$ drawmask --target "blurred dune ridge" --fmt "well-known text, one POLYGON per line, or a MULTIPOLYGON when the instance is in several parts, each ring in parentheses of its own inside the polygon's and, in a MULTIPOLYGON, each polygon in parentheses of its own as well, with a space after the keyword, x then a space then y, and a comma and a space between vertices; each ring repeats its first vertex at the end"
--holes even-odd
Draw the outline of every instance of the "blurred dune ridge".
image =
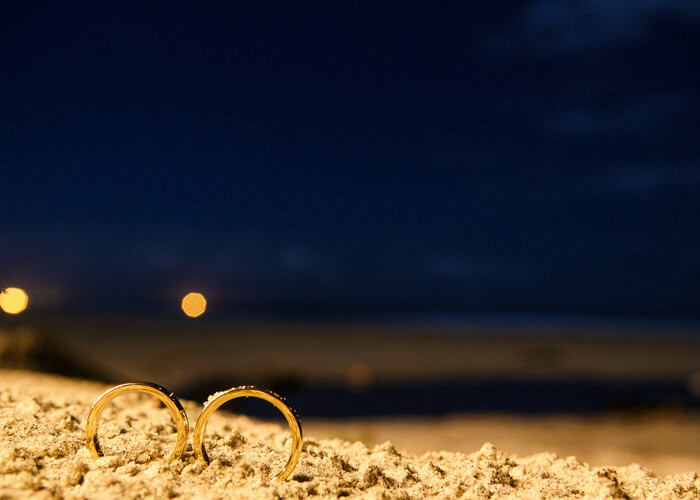
POLYGON ((30 326, 21 326, 13 328, 4 328, 0 325, 0 369, 17 369, 34 371, 87 378, 106 381, 109 377, 101 370, 81 360, 80 356, 73 352, 58 339, 50 337, 30 326))

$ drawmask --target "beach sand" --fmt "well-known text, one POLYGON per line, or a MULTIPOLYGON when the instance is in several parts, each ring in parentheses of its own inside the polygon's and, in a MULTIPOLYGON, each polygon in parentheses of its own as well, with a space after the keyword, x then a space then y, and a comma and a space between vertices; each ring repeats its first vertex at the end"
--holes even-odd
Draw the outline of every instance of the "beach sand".
MULTIPOLYGON (((85 419, 92 403, 108 387, 104 384, 32 372, 3 370, 0 374, 0 498, 270 498, 371 498, 375 499, 440 498, 700 498, 700 477, 693 471, 661 477, 644 465, 630 464, 621 467, 589 465, 572 456, 558 456, 550 452, 523 457, 486 443, 493 435, 482 424, 483 440, 477 447, 460 451, 441 451, 438 442, 420 441, 420 435, 459 432, 476 420, 439 425, 436 421, 362 421, 357 438, 369 431, 371 440, 394 434, 415 437, 411 452, 411 440, 373 445, 329 437, 333 434, 352 432, 351 423, 335 423, 341 427, 323 427, 323 422, 310 423, 306 428, 301 460, 290 478, 282 484, 270 483, 270 478, 283 467, 291 437, 288 428, 222 412, 212 415, 205 440, 212 462, 208 467, 196 460, 190 445, 181 459, 169 465, 165 460, 175 441, 175 425, 168 411, 153 397, 129 394, 118 397, 104 410, 98 431, 105 457, 93 460, 84 446, 85 419), (437 446, 431 451, 424 452, 426 446, 437 446)), ((192 426, 201 408, 201 404, 184 401, 192 426)), ((683 426, 677 430, 683 434, 697 429, 683 426)), ((697 439, 697 434, 685 434, 686 440, 697 439)), ((504 425, 523 425, 512 420, 504 425)))
POLYGON ((460 414, 434 418, 409 417, 339 420, 305 420, 305 429, 317 438, 338 438, 352 441, 359 440, 371 447, 389 440, 401 452, 419 455, 435 450, 466 452, 478 449, 486 440, 510 455, 527 456, 547 451, 564 457, 573 455, 592 466, 601 467, 607 466, 621 467, 637 462, 661 476, 700 471, 700 413, 661 411, 641 413, 630 412, 587 416, 574 415, 460 414))

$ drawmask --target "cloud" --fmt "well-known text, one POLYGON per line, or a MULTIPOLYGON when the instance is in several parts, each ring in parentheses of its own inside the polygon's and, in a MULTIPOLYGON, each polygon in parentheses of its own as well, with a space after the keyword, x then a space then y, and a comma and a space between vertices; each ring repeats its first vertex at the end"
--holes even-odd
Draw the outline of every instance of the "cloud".
POLYGON ((297 242, 286 245, 282 248, 280 254, 280 263, 283 271, 297 275, 320 275, 328 273, 332 268, 328 258, 325 257, 318 252, 314 250, 308 245, 297 242))
POLYGON ((37 228, 22 231, 0 232, 2 259, 0 270, 3 264, 15 267, 64 269, 68 272, 87 269, 118 273, 131 272, 137 273, 166 272, 172 270, 185 269, 193 271, 206 270, 210 263, 215 263, 219 270, 230 270, 224 263, 235 269, 241 267, 241 262, 250 264, 258 261, 254 257, 263 254, 260 250, 261 245, 249 243, 250 238, 216 235, 199 232, 195 229, 182 229, 178 231, 159 229, 148 231, 126 228, 92 229, 55 225, 48 228, 37 228))
POLYGON ((576 137, 589 137, 619 135, 656 135, 663 134, 669 120, 675 115, 686 112, 691 104, 690 100, 682 96, 668 93, 653 95, 628 105, 609 110, 581 109, 571 109, 555 112, 546 116, 544 120, 544 128, 549 132, 556 135, 576 137))
POLYGON ((700 190, 700 165, 638 165, 640 166, 619 167, 608 172, 599 178, 599 183, 609 192, 635 198, 682 190, 700 190))
POLYGON ((439 254, 428 257, 425 268, 429 275, 444 279, 462 281, 517 281, 527 278, 530 270, 528 265, 523 262, 491 257, 481 257, 458 254, 439 254))
POLYGON ((491 40, 490 47, 496 53, 509 54, 523 50, 530 53, 542 55, 563 55, 572 54, 594 48, 608 47, 637 41, 645 37, 653 20, 662 17, 678 17, 700 20, 700 2, 691 0, 537 0, 524 8, 510 33, 498 36, 491 40))

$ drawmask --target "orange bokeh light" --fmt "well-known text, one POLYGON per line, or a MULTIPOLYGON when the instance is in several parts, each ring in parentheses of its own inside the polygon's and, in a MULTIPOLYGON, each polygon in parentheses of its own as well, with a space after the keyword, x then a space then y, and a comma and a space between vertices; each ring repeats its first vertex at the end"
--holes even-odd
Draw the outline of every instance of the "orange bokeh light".
POLYGON ((19 288, 10 287, 5 289, 0 289, 0 308, 5 312, 9 314, 19 314, 27 308, 28 302, 28 296, 26 292, 19 288))
POLYGON ((190 317, 194 318, 200 316, 205 312, 206 308, 207 302, 205 298, 201 293, 191 292, 186 295, 182 300, 181 307, 185 314, 190 317))

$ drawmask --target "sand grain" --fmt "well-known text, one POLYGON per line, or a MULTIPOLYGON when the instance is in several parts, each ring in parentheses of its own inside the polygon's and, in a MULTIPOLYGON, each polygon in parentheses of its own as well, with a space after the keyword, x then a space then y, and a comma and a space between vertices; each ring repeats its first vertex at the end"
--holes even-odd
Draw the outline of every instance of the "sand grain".
MULTIPOLYGON (((114 400, 104 411, 98 431, 106 457, 94 460, 84 447, 84 423, 90 405, 105 388, 99 384, 28 372, 0 371, 0 498, 236 498, 374 498, 378 499, 439 498, 550 498, 572 497, 593 498, 700 498, 700 479, 696 472, 660 478, 637 464, 621 468, 591 467, 573 457, 562 458, 546 453, 523 458, 511 457, 487 443, 474 453, 430 452, 418 457, 398 452, 389 442, 370 448, 359 442, 305 438, 303 456, 289 481, 270 485, 270 479, 283 465, 291 436, 286 428, 217 411, 207 427, 207 444, 213 461, 208 467, 196 460, 189 445, 182 459, 168 465, 165 460, 175 440, 175 427, 167 410, 149 396, 125 395, 114 400)), ((192 426, 200 405, 185 402, 192 426)))

